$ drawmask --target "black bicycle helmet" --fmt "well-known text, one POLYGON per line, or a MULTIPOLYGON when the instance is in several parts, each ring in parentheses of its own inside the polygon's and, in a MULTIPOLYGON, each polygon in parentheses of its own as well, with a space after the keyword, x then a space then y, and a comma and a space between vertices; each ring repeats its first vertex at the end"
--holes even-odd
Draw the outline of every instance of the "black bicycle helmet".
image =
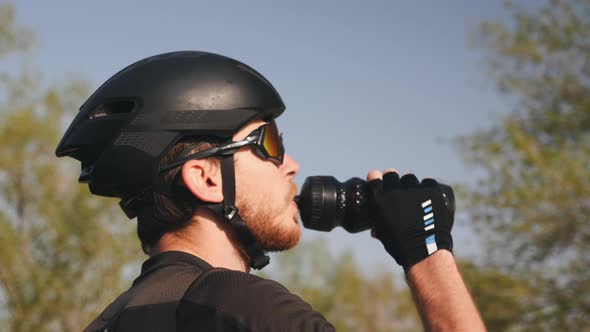
MULTIPOLYGON (((64 135, 56 150, 57 157, 69 156, 81 161, 80 182, 88 183, 91 192, 97 195, 115 197, 125 197, 150 187, 157 176, 160 159, 177 141, 186 136, 205 135, 228 139, 243 126, 254 119, 270 120, 279 116, 285 109, 283 101, 271 83, 255 70, 239 61, 220 55, 196 51, 184 51, 156 55, 139 61, 125 68, 106 81, 82 106, 64 135)), ((231 198, 220 211, 226 211, 223 216, 229 220, 236 214, 234 199, 233 159, 229 176, 227 162, 224 182, 230 183, 233 188, 224 186, 224 196, 231 198)))
POLYGON ((160 158, 180 139, 185 136, 204 135, 228 138, 247 123, 255 119, 270 120, 280 115, 285 109, 283 101, 270 82, 252 68, 238 61, 216 54, 193 51, 184 51, 156 55, 137 62, 120 71, 104 83, 82 106, 55 151, 58 157, 69 156, 81 161, 82 169, 79 181, 88 183, 92 193, 103 196, 120 197, 137 188, 151 184, 157 171, 160 158))

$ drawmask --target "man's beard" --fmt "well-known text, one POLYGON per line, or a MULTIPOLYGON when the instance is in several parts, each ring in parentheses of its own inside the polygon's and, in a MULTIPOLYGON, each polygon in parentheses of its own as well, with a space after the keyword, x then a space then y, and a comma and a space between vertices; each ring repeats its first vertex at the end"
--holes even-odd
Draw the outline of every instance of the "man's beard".
POLYGON ((250 196, 242 201, 238 206, 240 215, 264 251, 281 251, 289 249, 295 246, 299 241, 301 234, 301 229, 296 220, 288 216, 288 220, 283 219, 279 220, 278 218, 285 215, 283 210, 288 208, 297 192, 297 187, 293 185, 285 200, 286 205, 280 210, 268 208, 265 202, 271 202, 273 201, 250 196))

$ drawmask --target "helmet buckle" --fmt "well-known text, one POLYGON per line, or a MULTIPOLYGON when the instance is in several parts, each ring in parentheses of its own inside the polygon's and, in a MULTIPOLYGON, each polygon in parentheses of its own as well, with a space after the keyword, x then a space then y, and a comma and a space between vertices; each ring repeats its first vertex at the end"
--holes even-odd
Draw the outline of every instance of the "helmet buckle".
POLYGON ((226 207, 228 206, 224 207, 224 217, 229 221, 230 221, 236 216, 239 211, 236 207, 232 206, 226 207))

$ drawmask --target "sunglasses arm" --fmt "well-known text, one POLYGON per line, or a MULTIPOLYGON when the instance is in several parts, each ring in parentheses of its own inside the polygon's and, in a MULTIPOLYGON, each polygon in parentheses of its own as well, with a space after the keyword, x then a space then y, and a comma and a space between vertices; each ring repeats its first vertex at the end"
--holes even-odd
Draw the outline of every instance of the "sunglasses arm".
POLYGON ((219 147, 215 154, 217 155, 224 156, 229 156, 235 154, 235 152, 241 148, 248 145, 254 144, 256 140, 256 137, 252 136, 247 136, 244 140, 233 142, 223 146, 219 147))
POLYGON ((161 173, 182 165, 190 160, 196 159, 200 159, 209 157, 214 156, 219 156, 226 157, 234 154, 238 150, 243 147, 247 145, 253 144, 256 140, 256 136, 247 136, 244 140, 233 142, 223 146, 204 150, 187 156, 173 163, 161 168, 159 172, 161 173))

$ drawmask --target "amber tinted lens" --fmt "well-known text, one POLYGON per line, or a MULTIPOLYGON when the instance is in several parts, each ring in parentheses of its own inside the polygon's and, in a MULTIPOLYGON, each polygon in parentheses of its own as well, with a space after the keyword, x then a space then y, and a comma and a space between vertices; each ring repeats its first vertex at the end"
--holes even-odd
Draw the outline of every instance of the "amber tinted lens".
POLYGON ((267 126, 264 135, 263 139, 262 144, 267 153, 269 157, 276 159, 281 162, 283 161, 283 154, 284 152, 282 144, 282 140, 279 134, 275 121, 271 121, 267 126))

